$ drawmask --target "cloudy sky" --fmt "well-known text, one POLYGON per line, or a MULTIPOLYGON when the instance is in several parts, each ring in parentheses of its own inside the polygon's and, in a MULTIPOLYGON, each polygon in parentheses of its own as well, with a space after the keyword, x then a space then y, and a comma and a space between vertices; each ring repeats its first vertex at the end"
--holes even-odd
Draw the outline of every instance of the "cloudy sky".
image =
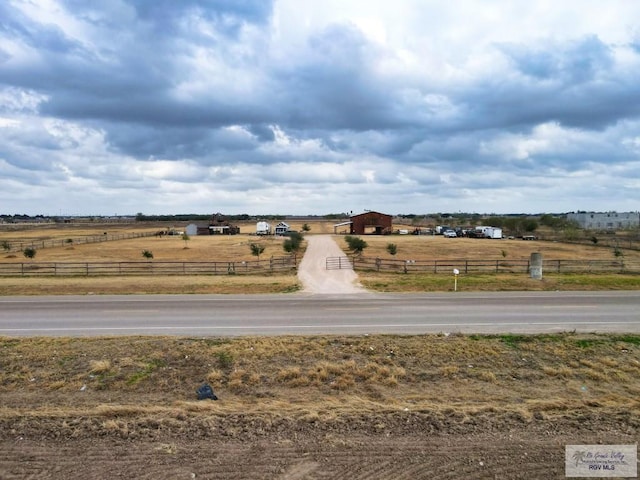
POLYGON ((169 214, 176 213, 323 214, 371 209, 389 213, 473 212, 478 213, 530 213, 596 210, 636 211, 640 209, 640 2, 633 0, 211 0, 1 0, 0 5, 0 212, 57 215, 169 214))

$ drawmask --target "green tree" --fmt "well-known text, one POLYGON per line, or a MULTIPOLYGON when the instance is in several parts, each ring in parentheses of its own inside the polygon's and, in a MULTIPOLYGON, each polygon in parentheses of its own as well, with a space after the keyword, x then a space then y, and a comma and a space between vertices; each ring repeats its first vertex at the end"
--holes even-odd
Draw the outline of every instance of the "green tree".
POLYGON ((1 243, 2 248, 7 252, 11 249, 11 245, 9 241, 7 240, 3 240, 1 243))
POLYGON ((395 256, 397 253, 397 245, 393 243, 389 243, 386 247, 387 252, 393 256, 395 256))
POLYGON ((569 241, 573 241, 577 240, 580 236, 580 231, 576 228, 572 226, 567 226, 563 231, 564 238, 569 241))
POLYGON ((258 263, 260 260, 260 255, 264 252, 265 248, 263 245, 255 243, 251 243, 253 244, 250 244, 250 248, 252 255, 257 257, 258 259, 258 263))
POLYGON ((297 232, 289 232, 289 238, 283 242, 283 249, 288 253, 297 252, 300 248, 303 240, 303 236, 297 232))
POLYGON ((302 230, 304 232, 308 232, 312 229, 310 227, 306 222, 304 225, 303 223, 302 230))
POLYGON ((348 236, 344 236, 349 248, 352 252, 357 254, 361 254, 368 245, 365 241, 358 237, 348 236))
POLYGON ((191 239, 189 235, 185 233, 183 233, 181 237, 181 238, 185 243, 185 247, 183 248, 187 249, 188 247, 188 243, 190 240, 191 239))
POLYGON ((511 233, 515 235, 519 235, 521 233, 520 231, 521 223, 519 219, 514 217, 510 217, 505 219, 503 223, 503 227, 511 233))
POLYGON ((150 260, 154 258, 153 253, 149 250, 143 250, 142 252, 142 256, 147 259, 150 260))
POLYGON ((522 224, 524 231, 529 233, 533 232, 538 229, 538 225, 539 226, 537 221, 532 219, 523 219, 522 224))
POLYGON ((32 259, 35 257, 37 252, 35 248, 31 247, 26 247, 23 251, 23 255, 27 258, 32 259))

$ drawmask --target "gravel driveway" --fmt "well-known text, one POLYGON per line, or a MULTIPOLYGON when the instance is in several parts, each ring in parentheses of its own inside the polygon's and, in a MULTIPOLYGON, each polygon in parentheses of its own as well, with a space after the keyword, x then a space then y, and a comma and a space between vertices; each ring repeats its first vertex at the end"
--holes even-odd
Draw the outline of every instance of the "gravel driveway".
POLYGON ((298 277, 303 285, 303 292, 317 294, 350 294, 367 292, 359 283, 357 275, 352 269, 326 270, 326 257, 332 257, 345 256, 344 252, 338 246, 331 235, 309 235, 305 237, 308 244, 305 254, 298 268, 298 277))

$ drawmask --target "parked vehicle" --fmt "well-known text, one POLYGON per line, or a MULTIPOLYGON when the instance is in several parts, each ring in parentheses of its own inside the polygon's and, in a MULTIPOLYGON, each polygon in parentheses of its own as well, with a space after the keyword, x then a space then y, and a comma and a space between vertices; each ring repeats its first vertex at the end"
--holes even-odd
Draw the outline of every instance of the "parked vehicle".
POLYGON ((444 237, 451 238, 455 238, 458 236, 456 232, 453 230, 447 230, 443 233, 444 237))
POLYGON ((486 238, 495 239, 500 239, 503 237, 502 230, 501 228, 495 227, 488 227, 484 230, 484 234, 486 238))

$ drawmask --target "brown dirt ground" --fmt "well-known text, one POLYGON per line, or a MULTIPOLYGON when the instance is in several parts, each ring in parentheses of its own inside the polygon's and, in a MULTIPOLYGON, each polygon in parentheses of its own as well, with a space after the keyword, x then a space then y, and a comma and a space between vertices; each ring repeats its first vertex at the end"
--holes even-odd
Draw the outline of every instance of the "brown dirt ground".
POLYGON ((568 444, 632 444, 638 441, 637 433, 629 433, 629 418, 594 414, 567 419, 526 422, 495 418, 474 418, 471 425, 459 426, 453 421, 436 422, 427 415, 404 415, 356 418, 337 424, 312 424, 282 420, 270 421, 268 428, 249 418, 210 418, 196 420, 181 430, 172 430, 152 419, 132 438, 111 434, 76 431, 72 434, 61 432, 23 429, 18 425, 12 438, 1 441, 0 466, 2 479, 111 479, 115 478, 160 479, 408 479, 564 479, 564 446, 568 444), (228 435, 230 431, 244 432, 239 435, 228 435), (262 429, 258 434, 251 434, 256 428, 262 429))

